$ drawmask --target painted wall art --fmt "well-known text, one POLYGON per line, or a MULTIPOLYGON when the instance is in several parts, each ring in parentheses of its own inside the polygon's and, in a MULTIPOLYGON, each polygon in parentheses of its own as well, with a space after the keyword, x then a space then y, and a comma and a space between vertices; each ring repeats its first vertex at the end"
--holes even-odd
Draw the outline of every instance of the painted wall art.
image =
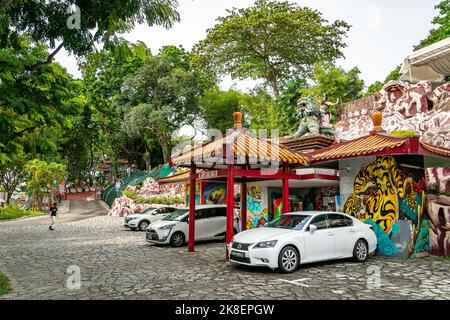
POLYGON ((349 195, 344 206, 344 212, 353 216, 364 222, 373 226, 378 240, 377 252, 382 255, 405 258, 427 255, 430 250, 428 236, 430 223, 426 216, 426 197, 425 190, 426 184, 423 170, 406 167, 399 167, 394 156, 383 156, 363 166, 355 178, 353 193, 349 195))
POLYGON ((450 256, 450 197, 440 196, 443 198, 447 198, 448 203, 444 203, 447 201, 442 201, 432 202, 428 204, 428 211, 430 218, 431 222, 431 226, 429 234, 430 240, 430 249, 432 255, 443 256, 450 256))
POLYGON ((269 221, 269 214, 268 210, 264 205, 262 199, 262 191, 261 186, 251 186, 248 188, 247 201, 247 229, 251 229, 260 227, 264 225, 265 223, 269 221))
POLYGON ((207 183, 203 184, 202 191, 202 204, 225 204, 226 202, 226 183, 218 182, 214 182, 212 183, 207 183))

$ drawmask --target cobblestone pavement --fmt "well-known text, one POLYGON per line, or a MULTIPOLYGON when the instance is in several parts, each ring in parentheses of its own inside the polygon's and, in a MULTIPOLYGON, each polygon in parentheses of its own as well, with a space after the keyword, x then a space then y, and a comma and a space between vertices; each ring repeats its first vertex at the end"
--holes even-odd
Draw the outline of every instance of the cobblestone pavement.
POLYGON ((224 242, 198 244, 195 253, 188 253, 186 248, 157 247, 146 243, 144 233, 128 231, 122 228, 122 218, 99 216, 59 225, 56 231, 50 232, 45 225, 9 226, 0 226, 0 271, 9 277, 15 290, 12 294, 1 296, 0 299, 450 299, 450 260, 435 257, 408 261, 404 263, 397 260, 374 257, 363 265, 346 260, 302 266, 295 274, 283 275, 271 270, 235 266, 224 261, 224 242), (81 271, 81 290, 71 290, 67 289, 67 268, 72 265, 79 266, 81 271), (378 289, 371 277, 378 269, 381 273, 381 282, 378 289))

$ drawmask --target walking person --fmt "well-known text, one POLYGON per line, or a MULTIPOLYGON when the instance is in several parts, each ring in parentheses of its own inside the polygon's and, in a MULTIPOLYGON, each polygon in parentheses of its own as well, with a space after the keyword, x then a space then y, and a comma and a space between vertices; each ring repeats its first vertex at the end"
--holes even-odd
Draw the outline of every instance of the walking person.
POLYGON ((53 205, 49 210, 51 216, 52 222, 50 226, 49 225, 49 230, 54 230, 54 228, 53 227, 56 222, 58 208, 57 210, 57 203, 53 203, 53 205))

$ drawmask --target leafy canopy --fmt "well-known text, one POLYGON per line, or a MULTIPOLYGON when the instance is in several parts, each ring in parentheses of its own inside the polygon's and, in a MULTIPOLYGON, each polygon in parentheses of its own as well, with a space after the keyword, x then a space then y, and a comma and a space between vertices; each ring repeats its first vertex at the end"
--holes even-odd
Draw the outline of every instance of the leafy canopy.
POLYGON ((285 1, 281 2, 270 0, 257 0, 253 7, 243 9, 235 8, 228 11, 229 16, 217 18, 218 24, 208 31, 207 37, 196 46, 197 58, 197 63, 209 66, 219 74, 225 75, 229 74, 234 78, 242 78, 265 79, 272 89, 275 96, 279 95, 280 87, 290 79, 296 77, 311 77, 313 73, 313 67, 318 62, 331 62, 338 58, 343 56, 342 50, 345 46, 343 39, 349 29, 349 25, 343 21, 338 20, 330 23, 322 17, 321 13, 306 7, 303 8, 285 1))

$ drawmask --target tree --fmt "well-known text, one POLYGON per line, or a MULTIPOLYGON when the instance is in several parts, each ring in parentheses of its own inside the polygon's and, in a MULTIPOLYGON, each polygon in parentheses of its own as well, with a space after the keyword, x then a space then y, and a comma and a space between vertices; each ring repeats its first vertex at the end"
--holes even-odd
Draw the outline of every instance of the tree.
MULTIPOLYGON (((143 43, 139 42, 135 44, 128 44, 120 49, 116 48, 109 50, 104 50, 87 55, 85 60, 81 65, 83 76, 82 92, 85 98, 85 103, 89 108, 91 126, 95 129, 95 142, 103 152, 103 156, 107 157, 115 161, 122 157, 126 158, 131 163, 138 162, 144 155, 146 151, 141 137, 137 139, 126 134, 121 128, 125 116, 126 110, 121 104, 121 102, 125 79, 136 72, 139 68, 143 66, 151 54, 149 49, 143 43)), ((72 138, 76 139, 76 135, 72 138)))
POLYGON ((439 10, 439 15, 432 20, 432 24, 436 27, 430 31, 428 37, 420 42, 420 44, 413 49, 417 50, 432 44, 450 37, 450 0, 442 0, 439 4, 435 6, 435 9, 439 10))
POLYGON ((279 122, 277 106, 270 95, 268 94, 266 89, 262 87, 257 87, 251 92, 246 94, 242 94, 240 98, 240 103, 243 114, 243 121, 248 124, 249 128, 255 131, 277 129, 284 127, 278 125, 281 123, 279 122))
POLYGON ((7 161, 3 164, 0 164, 0 188, 5 190, 8 194, 7 202, 9 205, 10 198, 24 177, 25 173, 24 170, 24 166, 28 158, 28 156, 22 152, 18 154, 10 155, 12 161, 7 161))
MULTIPOLYGON (((53 64, 31 73, 23 73, 21 67, 26 63, 38 61, 47 55, 46 46, 35 42, 27 36, 21 38, 21 46, 16 55, 10 54, 9 61, 16 66, 0 72, 0 164, 10 160, 10 156, 21 152, 30 153, 39 153, 43 154, 57 151, 55 140, 56 131, 65 126, 70 125, 68 116, 79 113, 78 106, 73 101, 76 84, 66 70, 57 64, 53 64)), ((0 55, 6 51, 0 50, 0 55)))
POLYGON ((361 72, 357 67, 353 68, 347 72, 342 68, 334 66, 327 66, 320 64, 316 66, 314 78, 315 78, 316 85, 312 87, 312 91, 318 96, 322 98, 326 96, 329 101, 343 103, 357 99, 361 97, 364 86, 364 81, 358 77, 361 72))
POLYGON ((46 194, 51 202, 52 198, 52 194, 58 190, 58 182, 65 180, 65 169, 64 165, 56 163, 49 163, 36 159, 27 163, 24 168, 26 176, 28 180, 27 185, 30 191, 30 195, 37 203, 38 209, 42 209, 43 200, 46 194))
POLYGON ((192 68, 190 63, 176 63, 189 58, 190 54, 181 48, 173 47, 166 47, 156 56, 150 56, 144 65, 126 79, 121 103, 126 111, 124 122, 122 128, 130 135, 141 136, 146 142, 150 135, 152 141, 158 141, 162 148, 165 162, 170 157, 172 145, 171 136, 174 131, 187 124, 192 124, 197 118, 200 110, 198 102, 205 89, 202 73, 192 68), (173 54, 174 50, 178 50, 178 54, 173 54), (166 54, 169 49, 172 54, 166 54))
MULTIPOLYGON (((0 47, 14 49, 20 46, 20 37, 28 33, 35 41, 44 43, 48 42, 53 51, 38 61, 31 61, 23 65, 25 71, 32 72, 51 63, 54 57, 63 47, 69 52, 79 57, 95 50, 95 43, 103 43, 108 48, 122 43, 116 34, 132 30, 136 23, 146 23, 150 25, 161 25, 167 28, 171 27, 175 22, 179 21, 179 15, 176 10, 178 4, 177 0, 121 0, 99 1, 90 0, 86 1, 60 0, 23 0, 19 1, 3 0, 0 4, 0 47)), ((0 54, 0 71, 15 66, 5 59, 0 54)))
POLYGON ((282 2, 270 0, 256 0, 254 7, 243 9, 233 8, 226 17, 220 17, 216 26, 208 31, 207 37, 196 46, 197 58, 196 63, 209 66, 219 74, 229 74, 234 78, 241 78, 265 79, 272 89, 275 98, 279 95, 281 87, 290 79, 296 77, 308 77, 312 75, 313 67, 317 62, 331 62, 338 58, 343 56, 342 49, 346 46, 343 42, 343 38, 349 29, 349 24, 339 20, 329 24, 322 16, 320 12, 307 8, 302 8, 286 1, 282 2))
POLYGON ((201 114, 206 124, 206 129, 217 129, 224 133, 234 125, 232 116, 234 112, 241 111, 240 102, 240 98, 241 94, 239 92, 232 90, 226 91, 222 91, 218 89, 214 89, 205 93, 199 102, 201 109, 201 114))

